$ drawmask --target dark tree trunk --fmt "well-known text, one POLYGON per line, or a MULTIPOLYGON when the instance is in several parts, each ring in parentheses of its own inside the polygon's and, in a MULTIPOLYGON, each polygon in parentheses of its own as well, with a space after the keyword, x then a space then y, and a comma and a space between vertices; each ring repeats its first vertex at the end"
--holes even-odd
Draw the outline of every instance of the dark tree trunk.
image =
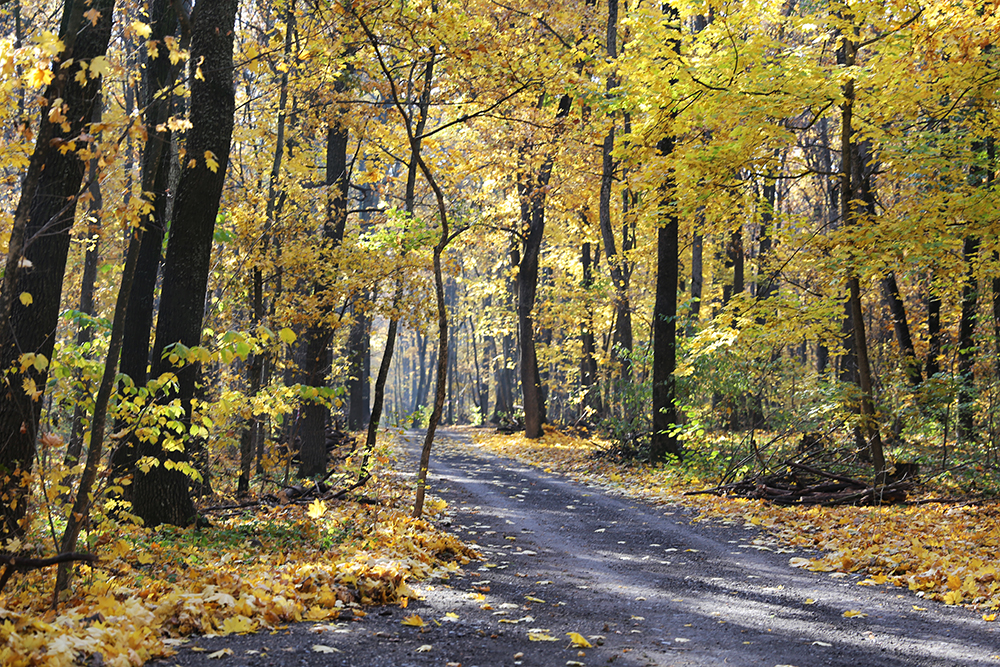
MULTIPOLYGON (((677 354, 676 343, 676 324, 679 256, 678 240, 679 220, 674 199, 675 195, 675 185, 671 175, 664 185, 665 194, 663 200, 660 223, 657 234, 657 268, 656 293, 653 316, 652 421, 652 431, 650 457, 652 461, 663 461, 670 455, 681 456, 682 450, 674 429, 677 423, 675 370, 677 354)), ((661 155, 670 155, 674 145, 672 136, 660 140, 657 147, 661 155)))
MULTIPOLYGON (((540 253, 544 233, 546 193, 554 165, 554 155, 546 157, 536 174, 522 176, 518 186, 521 203, 521 223, 525 230, 523 247, 517 279, 517 308, 523 406, 526 438, 538 438, 543 435, 542 426, 546 420, 544 394, 537 360, 533 313, 538 282, 540 253)), ((568 116, 572 100, 568 95, 562 95, 556 117, 556 123, 568 116)))
MULTIPOLYGON (((146 386, 148 372, 151 334, 153 328, 155 291, 167 221, 167 196, 170 171, 172 137, 166 123, 173 111, 174 95, 165 94, 177 76, 178 68, 171 65, 164 37, 176 34, 179 24, 172 0, 155 0, 150 5, 151 27, 151 40, 157 44, 157 58, 150 58, 143 69, 142 105, 145 109, 144 122, 147 133, 141 164, 141 189, 151 195, 151 209, 143 219, 143 232, 139 238, 138 258, 133 283, 125 313, 123 344, 119 371, 137 387, 146 386)), ((111 452, 112 478, 134 475, 138 439, 130 436, 111 452)), ((132 486, 123 486, 124 499, 131 499, 132 486)), ((122 430, 130 425, 120 422, 115 428, 122 430)))
POLYGON ((927 357, 925 361, 925 375, 928 379, 940 372, 939 359, 942 347, 941 316, 942 301, 939 294, 934 293, 933 281, 931 277, 928 281, 927 307, 928 345, 927 357))
MULTIPOLYGON (((344 125, 331 125, 327 130, 326 185, 330 188, 326 219, 323 229, 323 239, 327 247, 337 247, 342 243, 346 225, 348 197, 348 178, 347 163, 348 131, 344 125)), ((308 477, 325 474, 327 459, 326 441, 325 434, 331 411, 326 405, 318 402, 309 402, 303 407, 299 432, 301 439, 299 477, 308 477)), ((321 321, 309 327, 306 333, 306 363, 304 370, 305 384, 316 387, 325 387, 332 362, 329 348, 332 334, 329 324, 321 321)), ((315 284, 314 291, 318 294, 325 292, 327 285, 315 284)), ((328 305, 320 308, 323 319, 331 311, 328 305)))
MULTIPOLYGON (((177 399, 188 420, 199 366, 192 363, 177 369, 163 354, 178 343, 190 348, 200 343, 213 237, 229 156, 235 109, 233 82, 233 33, 238 0, 218 0, 198 6, 192 34, 191 61, 207 63, 201 69, 202 76, 191 78, 191 128, 187 134, 186 152, 196 163, 184 165, 173 211, 153 353, 153 378, 166 372, 175 373, 178 381, 177 389, 166 393, 165 400, 177 399), (217 164, 211 169, 205 156, 209 151, 217 164)), ((133 510, 149 527, 161 524, 186 525, 195 520, 195 511, 189 494, 188 457, 183 448, 168 448, 162 440, 139 444, 140 468, 135 473, 133 510), (142 461, 143 456, 150 465, 147 470, 142 461)))
POLYGON ((365 427, 370 417, 370 387, 369 380, 371 373, 370 335, 371 319, 366 310, 355 304, 353 311, 354 320, 349 336, 348 344, 349 366, 349 378, 347 382, 347 390, 349 403, 347 425, 348 431, 356 431, 365 427))
MULTIPOLYGON (((675 370, 677 365, 677 348, 676 325, 679 255, 679 215, 676 198, 676 185, 673 172, 668 172, 661 188, 661 210, 657 233, 657 267, 656 290, 652 323, 653 366, 652 371, 652 431, 650 445, 650 460, 663 462, 669 456, 682 456, 683 452, 675 430, 677 418, 675 370)), ((669 40, 674 54, 680 54, 680 18, 678 10, 665 2, 661 6, 664 17, 678 33, 669 40)), ((660 156, 669 156, 674 151, 675 139, 671 133, 658 140, 657 151, 660 156)))
MULTIPOLYGON (((22 484, 22 476, 32 471, 42 396, 48 375, 48 366, 54 347, 62 287, 76 206, 87 165, 74 149, 64 152, 59 148, 79 148, 70 142, 84 131, 91 119, 102 81, 86 77, 82 84, 74 75, 78 68, 63 68, 53 64, 55 77, 45 93, 49 104, 43 112, 33 153, 23 181, 9 241, 0 300, 0 368, 8 369, 26 354, 40 355, 36 364, 30 365, 24 373, 7 374, 0 392, 0 492, 4 497, 0 540, 22 533, 27 504, 24 499, 29 488, 22 484), (61 97, 66 124, 48 123, 48 110, 61 97), (29 395, 33 384, 35 395, 29 395)), ((105 54, 110 37, 114 0, 94 0, 90 6, 80 0, 65 3, 60 36, 66 47, 59 60, 87 61, 105 54), (96 24, 82 17, 88 8, 100 12, 96 24)))
MULTIPOLYGON (((885 481, 885 462, 879 425, 876 420, 874 405, 872 372, 870 366, 860 292, 860 282, 852 266, 848 281, 848 301, 849 317, 853 331, 854 356, 857 382, 861 392, 859 409, 861 420, 860 428, 866 439, 877 484, 885 481)), ((870 173, 865 173, 868 166, 864 162, 866 151, 853 140, 853 105, 855 94, 854 80, 849 78, 843 84, 844 101, 841 106, 841 168, 840 205, 841 217, 847 225, 855 225, 860 213, 858 202, 871 197, 873 190, 869 181, 870 173)), ((858 46, 853 35, 845 38, 837 52, 838 63, 850 67, 855 65, 858 46)))
POLYGON ((974 422, 975 408, 974 367, 976 353, 974 338, 978 299, 978 282, 975 271, 975 267, 980 241, 975 237, 965 237, 963 245, 963 254, 967 268, 967 275, 962 288, 961 311, 958 344, 958 387, 957 435, 960 440, 965 441, 975 439, 974 422))
MULTIPOLYGON (((582 356, 580 370, 581 388, 584 394, 582 404, 585 411, 583 415, 584 420, 589 422, 599 419, 602 411, 600 401, 600 395, 597 389, 597 367, 595 337, 593 331, 593 316, 591 310, 591 298, 588 294, 586 301, 587 305, 586 318, 582 325, 581 337, 582 349, 582 356)), ((589 293, 594 287, 591 252, 591 243, 583 243, 581 258, 583 277, 582 288, 589 293)))
POLYGON ((899 292, 894 273, 890 272, 882 281, 883 295, 892 315, 895 337, 900 351, 902 367, 905 376, 912 387, 920 384, 922 380, 920 364, 916 358, 914 348, 903 302, 899 292))
MULTIPOLYGON (((996 380, 1000 381, 1000 276, 997 276, 992 279, 992 310, 994 329, 995 356, 994 361, 995 366, 994 371, 996 380)), ((1000 252, 994 250, 994 262, 1000 262, 1000 252)))
MULTIPOLYGON (((690 327, 687 335, 693 335, 697 329, 700 318, 701 304, 703 293, 704 267, 703 261, 704 237, 699 227, 696 226, 692 236, 691 285, 691 292, 690 327)), ((695 224, 700 225, 704 223, 703 213, 700 213, 695 224)))
MULTIPOLYGON (((103 203, 102 192, 99 179, 98 162, 97 157, 90 159, 89 170, 89 188, 90 200, 85 241, 85 254, 78 309, 85 316, 93 317, 96 313, 94 296, 99 259, 99 247, 101 235, 101 223, 103 203)), ((65 457, 67 465, 73 466, 80 458, 82 452, 85 427, 84 422, 85 408, 82 394, 74 406, 71 433, 65 457)), ((90 322, 81 322, 78 332, 76 343, 81 349, 92 340, 92 326, 90 322)), ((100 96, 94 106, 93 122, 100 123, 103 111, 100 96)), ((90 393, 89 382, 86 393, 90 393)), ((84 352, 89 357, 93 356, 88 352, 84 352)))

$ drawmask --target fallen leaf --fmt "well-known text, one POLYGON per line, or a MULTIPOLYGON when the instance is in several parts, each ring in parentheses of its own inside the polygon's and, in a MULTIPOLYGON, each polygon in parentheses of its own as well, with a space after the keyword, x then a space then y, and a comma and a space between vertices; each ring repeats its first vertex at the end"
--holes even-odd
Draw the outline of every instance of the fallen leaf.
POLYGON ((233 655, 233 650, 229 648, 225 648, 215 652, 211 653, 206 657, 209 659, 219 659, 223 657, 233 655))
POLYGON ((559 641, 557 637, 550 635, 548 629, 533 629, 528 632, 528 637, 530 641, 559 641))
POLYGON ((543 599, 539 599, 539 598, 528 595, 525 595, 525 599, 530 602, 542 604, 546 603, 543 599))
POLYGON ((403 625, 422 628, 426 626, 425 622, 418 614, 414 614, 404 618, 401 622, 403 625))
POLYGON ((587 639, 580 634, 576 632, 569 632, 565 633, 570 637, 571 644, 576 647, 583 648, 592 648, 593 646, 587 639))
POLYGON ((850 610, 843 613, 843 617, 848 618, 862 617, 866 617, 868 614, 855 610, 850 610))
POLYGON ((419 646, 415 651, 418 652, 423 653, 430 652, 432 649, 432 645, 426 644, 419 646))
POLYGON ((337 653, 343 653, 340 649, 333 647, 319 644, 315 644, 310 648, 313 652, 326 654, 337 653))
POLYGON ((816 601, 815 600, 811 598, 807 598, 804 602, 804 604, 809 605, 815 604, 816 601))

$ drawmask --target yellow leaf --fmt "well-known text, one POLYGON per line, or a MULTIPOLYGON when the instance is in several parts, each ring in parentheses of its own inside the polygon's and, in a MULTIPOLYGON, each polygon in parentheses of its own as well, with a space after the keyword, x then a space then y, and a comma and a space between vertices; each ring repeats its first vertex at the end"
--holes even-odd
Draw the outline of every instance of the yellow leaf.
POLYGON ((130 25, 130 27, 134 33, 140 37, 145 38, 149 38, 151 34, 151 27, 147 24, 143 23, 139 21, 133 21, 130 25))
POLYGON ((205 151, 204 155, 206 162, 206 167, 214 173, 218 172, 219 163, 218 163, 214 154, 212 151, 205 151))
POLYGON ((997 613, 993 613, 991 614, 983 614, 982 617, 983 620, 988 622, 992 622, 996 620, 997 618, 997 613))
POLYGON ((322 499, 317 499, 308 506, 308 516, 313 519, 316 520, 320 519, 325 513, 327 508, 325 503, 322 499))
POLYGON ((334 647, 329 646, 320 644, 314 644, 311 648, 312 651, 318 653, 330 654, 331 653, 341 653, 341 650, 334 647))
POLYGON ((105 56, 97 56, 91 60, 90 67, 90 74, 91 78, 97 78, 98 76, 107 75, 110 71, 110 64, 105 56))
POLYGON ((425 627, 426 623, 418 614, 414 614, 404 618, 401 623, 404 625, 415 627, 425 627))
POLYGON ((815 604, 816 602, 815 600, 811 598, 807 598, 804 602, 804 604, 809 605, 815 604))
POLYGON ((33 298, 31 294, 27 292, 22 292, 19 297, 20 302, 26 307, 31 305, 33 302, 33 298))
POLYGON ((219 659, 223 657, 233 655, 233 650, 229 648, 226 648, 212 653, 207 656, 207 658, 212 659, 219 659))
POLYGON ((575 632, 569 632, 565 633, 570 637, 571 644, 575 647, 584 648, 592 648, 592 644, 584 637, 580 634, 575 632))
POLYGON ((920 607, 916 605, 913 605, 912 608, 917 611, 925 611, 928 609, 926 608, 920 607))
POLYGON ((850 610, 843 613, 843 617, 848 618, 852 618, 859 617, 859 618, 868 616, 867 614, 856 610, 850 610))
POLYGON ((296 341, 297 335, 288 327, 281 329, 278 333, 279 338, 285 343, 290 345, 296 341))
POLYGON ((234 617, 226 618, 219 630, 219 635, 242 634, 246 634, 252 632, 256 629, 256 624, 249 618, 243 615, 239 615, 234 617))
POLYGON ((62 52, 65 48, 64 44, 55 33, 45 30, 37 39, 40 48, 48 54, 54 56, 62 52))
POLYGON ((530 641, 559 641, 558 638, 548 634, 548 630, 537 629, 528 632, 528 637, 530 641))
POLYGON ((963 596, 961 590, 953 590, 944 594, 943 601, 948 605, 956 605, 961 603, 963 596))
POLYGON ((546 603, 545 602, 544 600, 539 598, 528 595, 525 595, 525 599, 530 602, 542 604, 546 603))

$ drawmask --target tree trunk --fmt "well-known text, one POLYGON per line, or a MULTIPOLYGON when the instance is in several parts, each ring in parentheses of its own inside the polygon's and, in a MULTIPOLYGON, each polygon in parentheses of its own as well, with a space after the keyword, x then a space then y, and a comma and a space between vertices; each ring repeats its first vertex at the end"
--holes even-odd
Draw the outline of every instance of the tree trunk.
MULTIPOLYGON (((199 6, 192 34, 191 63, 212 63, 200 69, 202 76, 191 78, 191 127, 187 133, 186 154, 195 164, 185 164, 179 183, 164 268, 164 276, 153 353, 153 378, 165 373, 176 373, 177 389, 166 393, 164 401, 177 400, 189 420, 197 373, 197 363, 177 368, 164 356, 177 342, 189 348, 200 344, 213 237, 229 156, 235 109, 233 86, 233 33, 238 0, 218 0, 199 6), (210 153, 215 163, 210 166, 206 157, 210 153)), ((188 458, 184 449, 165 447, 165 441, 140 443, 140 467, 135 474, 133 509, 148 527, 162 524, 187 525, 196 518, 189 493, 188 458)))
MULTIPOLYGON (((151 195, 151 209, 143 218, 143 231, 138 240, 140 244, 133 283, 124 317, 124 334, 119 373, 128 377, 136 388, 145 386, 148 379, 150 339, 153 328, 155 291, 167 222, 168 186, 170 175, 172 136, 166 122, 173 112, 175 95, 165 93, 173 85, 179 68, 170 64, 169 51, 164 37, 176 34, 179 24, 172 0, 154 0, 150 5, 151 31, 150 40, 157 45, 157 57, 148 59, 143 69, 142 106, 146 109, 143 118, 147 136, 143 151, 140 177, 143 196, 151 195)), ((112 479, 134 475, 138 443, 136 437, 128 437, 116 447, 111 455, 112 479)), ((127 501, 132 498, 132 486, 125 485, 122 494, 127 501)), ((115 427, 120 430, 133 425, 119 422, 115 427)), ((183 40, 185 45, 191 37, 187 34, 183 40)))
MULTIPOLYGON (((852 266, 848 281, 849 300, 848 305, 853 334, 853 339, 857 373, 857 381, 861 391, 860 404, 861 429, 867 439, 867 444, 877 483, 883 483, 885 479, 885 462, 879 426, 876 420, 873 396, 873 386, 860 293, 860 282, 852 266)), ((855 95, 854 80, 849 77, 843 84, 844 101, 841 107, 841 167, 840 208, 842 220, 848 225, 856 224, 859 217, 858 201, 865 199, 863 152, 853 138, 853 104, 855 95)), ((844 38, 838 53, 838 63, 852 68, 856 62, 857 44, 852 35, 844 38)))
POLYGON ((899 292, 894 273, 890 272, 881 282, 885 300, 892 316, 895 336, 900 352, 903 372, 909 384, 914 387, 919 385, 922 380, 920 365, 915 356, 914 348, 903 302, 899 292))
MULTIPOLYGON (((326 185, 329 189, 326 220, 323 227, 323 239, 325 247, 334 248, 341 245, 346 227, 348 196, 348 177, 347 162, 348 132, 346 126, 331 123, 327 131, 326 172, 326 185)), ((326 405, 318 402, 308 402, 303 407, 300 420, 299 431, 301 442, 299 449, 300 465, 298 473, 301 478, 325 474, 327 461, 326 434, 330 411, 326 405)), ((332 363, 329 347, 332 336, 330 325, 324 321, 331 310, 329 304, 320 308, 320 321, 310 326, 305 333, 306 357, 303 372, 305 385, 325 388, 332 363)), ((313 288, 318 296, 327 290, 327 285, 316 283, 313 288)))
MULTIPOLYGON (((541 383, 536 350, 533 313, 538 282, 540 252, 544 233, 546 193, 554 165, 554 156, 548 155, 535 175, 523 175, 517 187, 521 200, 521 222, 526 231, 517 279, 517 308, 520 351, 522 395, 525 427, 525 436, 533 439, 543 436, 542 425, 545 421, 544 391, 541 383)), ((568 115, 572 100, 570 96, 562 95, 555 119, 557 123, 568 115)))
MULTIPOLYGON (((91 119, 102 81, 86 77, 82 84, 74 75, 77 67, 60 67, 58 62, 53 64, 54 79, 44 94, 49 104, 43 109, 36 144, 23 181, 9 241, 0 302, 0 368, 7 370, 22 360, 24 354, 39 355, 24 373, 9 373, 0 387, 0 470, 4 470, 0 485, 0 493, 4 498, 0 542, 23 532, 28 487, 23 483, 33 467, 42 396, 47 380, 59 315, 62 286, 76 206, 87 163, 79 158, 72 140, 83 132, 91 119), (48 122, 49 111, 59 108, 67 118, 64 124, 48 122), (62 98, 62 107, 53 104, 62 98)), ((59 59, 87 62, 105 54, 110 38, 114 0, 95 0, 87 7, 80 0, 65 3, 60 37, 66 46, 59 59), (85 8, 100 12, 96 24, 82 18, 85 8)))
MULTIPOLYGON (((597 389, 597 365, 595 340, 593 330, 593 319, 591 298, 588 293, 586 300, 586 318, 582 325, 581 335, 582 351, 582 356, 580 368, 580 376, 581 390, 584 394, 582 404, 585 411, 581 416, 585 422, 598 421, 601 415, 600 395, 597 389)), ((583 243, 581 258, 583 281, 582 288, 589 293, 594 287, 591 253, 591 243, 583 243)))
MULTIPOLYGON (((78 309, 81 314, 90 317, 97 315, 94 300, 96 280, 98 270, 103 202, 98 169, 98 158, 90 159, 89 168, 89 188, 90 200, 85 241, 85 254, 78 309)), ((84 419, 85 411, 83 395, 75 403, 70 437, 65 458, 67 465, 72 466, 78 461, 82 452, 84 436, 84 419)), ((88 322, 80 322, 76 343, 81 349, 92 340, 92 324, 88 322)), ((93 123, 100 123, 103 111, 100 95, 94 106, 93 123)), ((86 385, 86 392, 91 393, 89 381, 86 385)), ((92 358, 92 354, 81 350, 83 354, 92 358)))
POLYGON ((958 344, 958 384, 957 436, 962 442, 975 439, 974 421, 975 411, 974 365, 976 354, 974 337, 978 302, 978 282, 975 271, 975 267, 980 242, 977 237, 965 237, 963 244, 963 254, 967 268, 967 275, 962 288, 961 309, 958 344))
MULTIPOLYGON (((653 366, 652 371, 652 430, 650 446, 650 459, 655 462, 664 461, 670 456, 682 457, 683 452, 675 430, 677 418, 675 370, 677 355, 676 321, 679 259, 679 219, 675 178, 672 171, 668 171, 661 188, 661 210, 657 233, 657 267, 656 290, 652 323, 653 366)), ((670 46, 675 54, 680 55, 680 18, 678 10, 670 4, 662 4, 664 18, 678 34, 670 40, 670 46)), ((671 156, 676 142, 671 130, 657 142, 657 153, 662 157, 671 156)))

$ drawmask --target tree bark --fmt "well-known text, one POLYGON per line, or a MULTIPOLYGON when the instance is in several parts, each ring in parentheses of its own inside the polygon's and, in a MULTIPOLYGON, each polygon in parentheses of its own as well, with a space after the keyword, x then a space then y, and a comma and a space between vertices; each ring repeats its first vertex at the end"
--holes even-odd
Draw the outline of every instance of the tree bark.
MULTIPOLYGON (((677 209, 675 176, 669 169, 661 188, 661 209, 657 235, 657 267, 656 290, 652 323, 653 368, 652 373, 652 430, 650 446, 650 459, 655 462, 664 461, 670 456, 682 457, 683 453, 675 428, 677 423, 676 388, 675 376, 677 352, 676 324, 679 257, 679 213, 677 209)), ((678 10, 672 5, 664 3, 662 9, 664 20, 670 22, 677 35, 670 40, 673 53, 680 55, 680 18, 678 10)), ((657 142, 658 155, 665 158, 673 153, 676 142, 671 130, 657 142)))
MULTIPOLYGON (((884 483, 886 471, 880 429, 876 419, 873 396, 873 386, 860 293, 860 281, 852 265, 848 278, 848 306, 852 329, 858 383, 861 393, 859 406, 861 421, 860 427, 866 438, 877 484, 884 483)), ((859 218, 858 201, 865 199, 863 152, 853 138, 853 104, 855 97, 854 78, 847 78, 843 85, 843 102, 841 106, 841 167, 840 208, 842 220, 848 225, 854 225, 859 218)), ((848 67, 855 66, 858 45, 852 34, 844 38, 838 53, 838 63, 848 67)))
MULTIPOLYGON (((199 62, 201 76, 194 76, 191 83, 191 128, 187 134, 186 152, 188 163, 184 165, 178 189, 164 268, 164 277, 153 351, 153 379, 169 372, 177 376, 176 390, 166 392, 163 402, 178 401, 186 420, 190 419, 198 367, 193 363, 177 368, 165 357, 173 345, 180 344, 189 348, 200 344, 213 237, 229 157, 235 109, 233 82, 233 39, 237 0, 217 0, 198 5, 192 35, 192 68, 199 62), (214 169, 208 163, 209 153, 214 158, 214 169)), ((189 493, 188 458, 184 448, 169 447, 163 438, 157 441, 140 443, 140 458, 134 482, 133 510, 149 527, 165 523, 182 526, 191 523, 196 517, 189 493)))
MULTIPOLYGON (((348 180, 347 162, 348 132, 345 126, 332 122, 327 130, 326 185, 330 188, 326 219, 323 229, 323 239, 327 247, 334 248, 341 245, 346 227, 348 196, 348 180)), ((299 449, 300 465, 298 473, 301 478, 325 474, 327 461, 326 432, 330 411, 326 405, 318 402, 308 402, 303 406, 299 429, 301 444, 299 449)), ((303 372, 305 385, 317 387, 326 386, 332 362, 329 347, 333 332, 324 320, 331 310, 330 306, 321 306, 321 320, 308 328, 305 335, 306 357, 303 372)), ((317 295, 326 291, 326 285, 316 283, 313 288, 317 295)))
POLYGON ((76 205, 87 165, 75 152, 83 147, 79 138, 92 118, 102 80, 85 77, 82 83, 76 78, 77 66, 62 68, 58 62, 87 62, 106 53, 111 31, 114 0, 94 0, 87 8, 100 12, 96 23, 82 18, 86 3, 76 0, 65 4, 60 36, 66 47, 53 67, 54 79, 44 94, 49 104, 43 109, 36 144, 23 181, 9 241, 0 299, 0 369, 7 370, 20 363, 23 354, 36 354, 38 361, 24 371, 7 374, 0 389, 0 470, 4 470, 0 485, 0 495, 4 496, 0 541, 23 532, 28 487, 23 482, 33 465, 42 402, 40 398, 46 384, 59 315, 60 299, 76 205), (64 112, 65 123, 50 122, 48 113, 56 108, 64 112), (53 105, 61 97, 62 107, 53 105))
POLYGON ((963 255, 967 269, 966 278, 962 288, 961 305, 961 314, 958 343, 958 385, 957 436, 962 442, 975 439, 974 421, 975 411, 975 387, 974 368, 976 353, 976 347, 974 339, 978 300, 978 282, 975 271, 975 265, 979 250, 980 241, 978 237, 965 237, 963 244, 963 255))
MULTIPOLYGON (((98 159, 95 157, 90 160, 88 189, 90 197, 85 244, 85 254, 78 309, 83 316, 92 317, 96 316, 95 299, 95 290, 99 259, 103 202, 98 167, 98 159)), ((84 416, 86 412, 82 395, 75 403, 70 437, 65 458, 67 465, 75 465, 82 452, 84 436, 84 416)), ((80 322, 76 343, 82 353, 92 358, 91 353, 81 350, 92 340, 93 328, 91 322, 80 322)), ((94 106, 93 123, 100 123, 103 113, 103 107, 100 96, 94 106)), ((86 393, 90 393, 90 382, 86 383, 86 393)))
POLYGON ((892 317, 895 337, 900 351, 903 372, 909 384, 914 387, 919 385, 922 381, 920 365, 916 357, 904 304, 901 298, 894 273, 890 272, 881 282, 884 296, 892 317))
MULTIPOLYGON (((546 421, 544 392, 542 387, 537 357, 533 316, 538 282, 540 253, 544 234, 546 193, 554 166, 554 156, 550 155, 544 159, 536 174, 522 174, 518 186, 521 203, 521 222, 525 232, 517 280, 517 308, 520 349, 522 396, 526 437, 534 439, 543 436, 542 425, 546 421)), ((568 116, 572 101, 570 96, 562 95, 555 118, 557 123, 568 116)))
MULTIPOLYGON (((150 6, 151 32, 150 39, 157 44, 156 57, 148 59, 143 69, 142 96, 141 104, 145 109, 143 118, 147 136, 143 151, 140 176, 142 196, 151 195, 151 210, 143 217, 136 268, 128 305, 125 311, 123 347, 121 352, 120 373, 130 379, 134 388, 144 387, 148 379, 151 333, 153 329, 155 292, 167 222, 167 209, 171 159, 172 135, 166 123, 174 109, 175 94, 171 91, 179 71, 179 67, 171 65, 164 37, 177 34, 179 23, 172 0, 154 0, 150 6)), ((116 447, 111 455, 112 478, 133 477, 138 444, 136 437, 128 437, 116 447)), ((123 487, 123 499, 131 500, 132 486, 123 487)), ((119 430, 133 425, 120 423, 115 426, 119 430)), ((184 35, 183 44, 189 43, 190 35, 184 35)))

